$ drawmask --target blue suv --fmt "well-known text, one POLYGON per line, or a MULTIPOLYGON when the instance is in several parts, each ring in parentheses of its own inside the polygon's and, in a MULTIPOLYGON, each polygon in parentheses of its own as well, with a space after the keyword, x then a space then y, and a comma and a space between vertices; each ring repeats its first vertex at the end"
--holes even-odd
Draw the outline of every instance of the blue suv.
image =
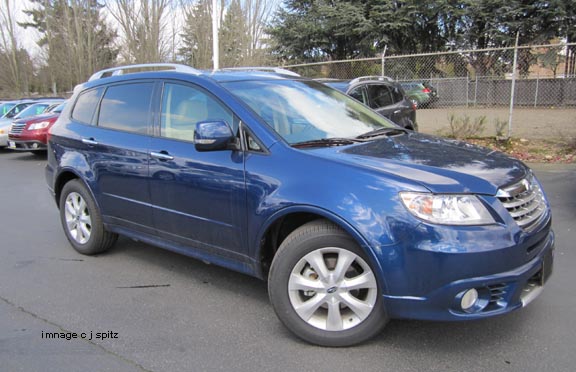
POLYGON ((503 314, 525 306, 540 293, 552 271, 554 242, 549 205, 537 177, 523 163, 499 153, 461 142, 445 140, 403 129, 340 91, 282 70, 252 68, 203 72, 182 65, 161 64, 119 67, 95 73, 86 84, 79 85, 51 131, 46 179, 58 206, 64 231, 73 248, 83 254, 98 254, 112 247, 119 234, 267 280, 271 303, 280 320, 300 338, 319 345, 340 346, 357 344, 380 332, 389 319, 468 320, 503 314))

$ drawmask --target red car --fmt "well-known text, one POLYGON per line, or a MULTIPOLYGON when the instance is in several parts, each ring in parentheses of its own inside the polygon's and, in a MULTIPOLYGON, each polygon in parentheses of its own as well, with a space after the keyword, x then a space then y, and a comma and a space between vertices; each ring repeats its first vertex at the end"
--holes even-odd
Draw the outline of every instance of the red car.
POLYGON ((22 151, 32 151, 30 152, 46 151, 47 147, 47 142, 48 132, 50 128, 57 120, 66 103, 62 103, 48 113, 22 119, 14 121, 10 130, 8 137, 8 148, 13 150, 22 151))

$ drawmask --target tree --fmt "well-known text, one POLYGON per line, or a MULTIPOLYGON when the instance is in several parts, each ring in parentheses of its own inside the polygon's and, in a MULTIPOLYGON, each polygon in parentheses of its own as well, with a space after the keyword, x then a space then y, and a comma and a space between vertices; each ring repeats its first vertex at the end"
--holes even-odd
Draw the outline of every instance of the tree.
MULTIPOLYGON (((222 67, 229 67, 251 65, 263 65, 268 58, 265 52, 266 45, 264 41, 265 23, 275 6, 277 0, 220 0, 218 9, 219 17, 219 34, 221 63, 222 67)), ((199 68, 211 68, 213 64, 212 59, 212 34, 211 30, 212 24, 212 0, 194 0, 187 2, 183 0, 182 8, 184 12, 185 19, 182 35, 182 46, 179 51, 180 55, 184 62, 199 68)))
POLYGON ((47 64, 51 82, 61 91, 72 90, 75 85, 86 80, 93 72, 109 66, 115 62, 118 51, 112 46, 117 33, 109 29, 101 14, 102 5, 95 0, 29 0, 35 4, 35 8, 24 12, 33 19, 20 24, 24 27, 31 27, 37 29, 41 36, 37 43, 43 48, 45 63, 47 64))
POLYGON ((17 25, 15 19, 15 4, 13 0, 2 0, 2 5, 0 8, 0 77, 1 87, 10 95, 21 96, 28 91, 28 78, 31 74, 32 68, 29 55, 19 44, 17 32, 17 25))
POLYGON ((168 28, 168 22, 167 18, 170 3, 169 0, 117 0, 106 3, 110 13, 118 23, 121 31, 121 50, 120 54, 123 60, 128 63, 140 63, 163 62, 167 59, 170 49, 170 42, 167 36, 168 28))
POLYGON ((278 6, 280 0, 242 0, 241 2, 243 11, 246 19, 245 22, 248 29, 249 39, 249 45, 246 58, 245 63, 249 65, 266 65, 268 60, 267 53, 268 45, 266 44, 268 40, 266 33, 267 23, 278 6))
POLYGON ((201 0, 194 3, 183 6, 185 19, 182 35, 182 46, 179 50, 180 55, 186 64, 199 68, 207 69, 212 67, 212 33, 207 31, 212 28, 211 0, 201 0))
MULTIPOLYGON (((560 25, 557 7, 559 2, 574 2, 574 0, 439 0, 360 0, 285 0, 284 5, 277 13, 269 31, 273 41, 273 54, 281 59, 295 61, 335 60, 374 56, 387 45, 389 54, 405 54, 453 49, 481 49, 514 46, 516 32, 520 32, 520 44, 543 42, 558 34, 560 25)), ((511 59, 495 53, 486 52, 469 57, 469 61, 481 74, 496 70, 511 59)), ((522 58, 521 70, 526 72, 532 62, 529 53, 522 58)))
MULTIPOLYGON (((576 43, 576 0, 559 0, 559 3, 556 7, 558 14, 558 18, 561 30, 559 36, 565 39, 567 43, 576 43)), ((564 71, 564 76, 576 76, 576 46, 567 46, 566 61, 564 71)))
POLYGON ((234 67, 241 66, 244 61, 248 58, 248 52, 251 46, 250 34, 244 13, 239 0, 232 0, 226 11, 220 30, 220 51, 221 65, 224 67, 234 67))

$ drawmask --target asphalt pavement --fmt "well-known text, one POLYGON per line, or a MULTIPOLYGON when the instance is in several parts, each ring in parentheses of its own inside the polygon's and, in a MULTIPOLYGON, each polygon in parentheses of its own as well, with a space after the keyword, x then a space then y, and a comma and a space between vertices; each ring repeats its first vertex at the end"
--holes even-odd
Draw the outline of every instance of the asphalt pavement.
POLYGON ((259 280, 124 238, 110 252, 95 257, 81 256, 70 247, 61 229, 56 206, 48 193, 44 178, 45 158, 0 150, 0 371, 115 371, 300 371, 576 371, 576 269, 576 166, 535 166, 536 174, 543 183, 553 208, 553 225, 557 237, 555 270, 542 295, 525 308, 504 316, 474 322, 446 323, 399 320, 391 321, 379 337, 356 347, 334 349, 312 346, 297 339, 281 325, 268 302, 266 284, 259 280), (56 334, 70 339, 54 338, 56 334))

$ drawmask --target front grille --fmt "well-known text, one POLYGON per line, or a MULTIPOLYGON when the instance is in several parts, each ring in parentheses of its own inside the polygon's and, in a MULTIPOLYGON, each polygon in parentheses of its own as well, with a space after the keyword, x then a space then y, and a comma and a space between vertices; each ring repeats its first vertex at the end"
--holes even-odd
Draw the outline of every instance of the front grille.
POLYGON ((11 127, 10 134, 14 135, 18 135, 22 133, 26 125, 25 123, 19 124, 14 123, 11 127))
POLYGON ((498 190, 497 196, 512 217, 523 230, 529 232, 535 229, 540 221, 544 216, 547 207, 544 198, 543 193, 538 183, 534 180, 533 176, 530 176, 511 186, 498 190))

